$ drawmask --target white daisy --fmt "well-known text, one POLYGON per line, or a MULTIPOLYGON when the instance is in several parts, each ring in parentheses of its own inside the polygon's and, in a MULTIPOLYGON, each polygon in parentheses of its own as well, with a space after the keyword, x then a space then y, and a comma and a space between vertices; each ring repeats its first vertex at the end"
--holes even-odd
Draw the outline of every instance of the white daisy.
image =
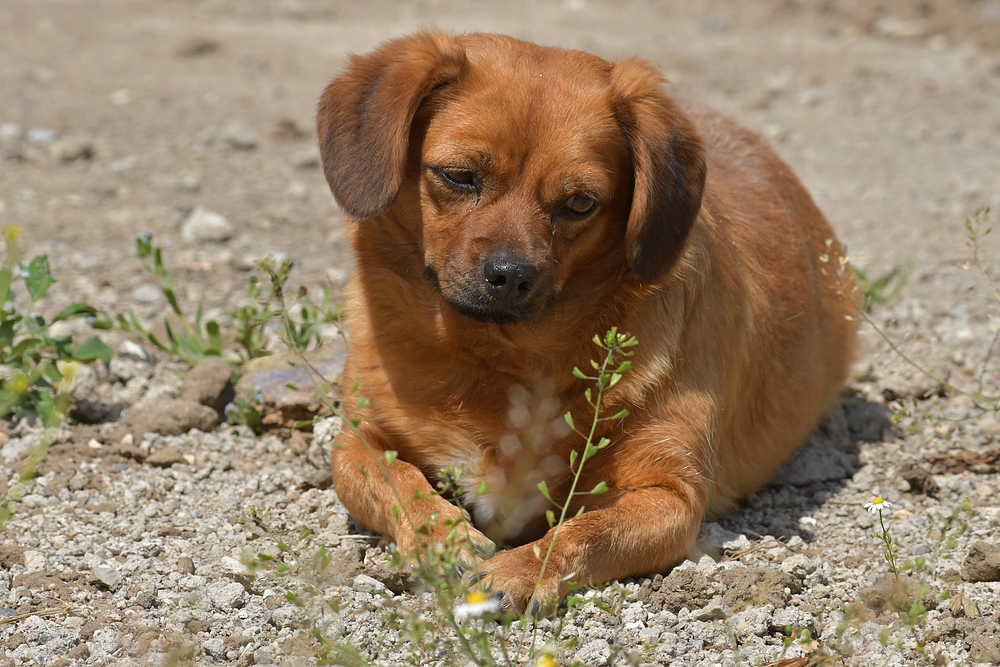
POLYGON ((879 513, 884 509, 888 509, 892 507, 892 503, 876 495, 872 501, 864 504, 864 508, 873 514, 879 513))
POLYGON ((476 590, 468 595, 465 602, 456 606, 454 612, 455 619, 460 622, 470 618, 475 618, 480 617, 486 614, 494 614, 499 612, 500 608, 500 599, 494 596, 490 596, 476 590))

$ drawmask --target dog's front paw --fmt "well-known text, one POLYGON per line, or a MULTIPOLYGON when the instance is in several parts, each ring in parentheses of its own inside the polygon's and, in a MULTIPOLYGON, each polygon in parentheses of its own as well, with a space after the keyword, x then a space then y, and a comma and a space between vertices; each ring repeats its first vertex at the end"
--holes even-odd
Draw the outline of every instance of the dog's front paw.
POLYGON ((394 540, 406 560, 417 562, 429 550, 439 553, 448 552, 461 570, 472 570, 485 559, 490 558, 496 551, 496 544, 462 517, 447 521, 437 521, 419 526, 416 531, 410 530, 399 530, 394 540))
POLYGON ((554 613, 569 590, 567 578, 557 558, 552 557, 542 570, 546 555, 543 549, 536 552, 537 542, 513 549, 499 552, 490 559, 479 564, 477 573, 480 578, 480 586, 494 594, 501 594, 501 611, 519 616, 526 613, 533 616, 548 616, 554 613))

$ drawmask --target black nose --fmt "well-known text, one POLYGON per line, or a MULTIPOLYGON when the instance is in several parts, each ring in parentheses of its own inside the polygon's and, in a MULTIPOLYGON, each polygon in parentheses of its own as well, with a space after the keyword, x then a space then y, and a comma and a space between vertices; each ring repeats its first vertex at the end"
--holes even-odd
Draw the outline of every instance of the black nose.
POLYGON ((533 264, 516 258, 508 254, 499 254, 489 257, 484 263, 484 275, 487 285, 487 291, 498 300, 506 302, 512 302, 525 297, 530 293, 538 278, 538 270, 533 264))

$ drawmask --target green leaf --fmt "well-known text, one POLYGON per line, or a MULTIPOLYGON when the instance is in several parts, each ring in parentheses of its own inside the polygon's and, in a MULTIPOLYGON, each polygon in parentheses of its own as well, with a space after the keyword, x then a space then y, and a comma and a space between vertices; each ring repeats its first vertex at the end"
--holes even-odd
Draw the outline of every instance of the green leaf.
POLYGON ((609 418, 609 419, 614 420, 619 420, 623 419, 629 415, 629 411, 626 409, 624 409, 619 412, 609 418))
POLYGON ((582 372, 578 367, 574 367, 572 372, 573 376, 579 379, 589 379, 589 377, 582 372))
POLYGON ((607 447, 610 443, 610 439, 606 437, 602 437, 599 441, 596 447, 598 449, 603 449, 607 447))
POLYGON ((564 413, 564 419, 570 428, 575 430, 575 426, 571 412, 564 413))
POLYGON ((35 403, 36 411, 45 428, 54 428, 58 426, 62 418, 58 413, 52 395, 46 392, 40 392, 35 403))
POLYGON ((115 353, 113 349, 104 343, 98 337, 94 336, 72 349, 72 355, 75 360, 83 362, 89 362, 98 359, 105 363, 109 363, 114 356, 115 353))
POLYGON ((617 367, 617 372, 622 373, 629 371, 632 367, 632 361, 624 361, 617 367))
POLYGON ((385 450, 384 455, 387 465, 392 465, 396 461, 398 456, 398 452, 393 450, 385 450))
POLYGON ((22 265, 22 269, 25 285, 32 302, 38 301, 44 297, 51 286, 55 282, 50 273, 47 256, 45 255, 40 255, 33 258, 26 266, 22 265))
POLYGON ((545 514, 548 525, 550 528, 554 527, 556 523, 556 519, 553 510, 548 509, 545 514))
POLYGON ((360 410, 368 406, 370 402, 368 398, 362 396, 357 399, 356 405, 356 409, 360 410))
POLYGON ((608 386, 612 387, 620 381, 623 375, 619 373, 612 373, 611 375, 610 382, 608 386))
POLYGON ((547 499, 551 501, 550 493, 545 480, 543 480, 538 483, 537 487, 542 495, 547 499))
POLYGON ((483 496, 487 491, 487 485, 485 481, 482 481, 479 486, 477 492, 477 496, 483 496))
POLYGON ((572 469, 580 453, 576 450, 572 450, 569 457, 570 463, 570 468, 572 469))
POLYGON ((592 495, 600 495, 605 493, 609 490, 605 481, 600 481, 589 493, 592 495))
POLYGON ((12 271, 9 267, 0 268, 0 309, 4 308, 11 297, 11 293, 10 288, 12 280, 12 271))
POLYGON ((214 320, 210 320, 205 324, 205 328, 210 344, 207 352, 215 356, 221 355, 223 346, 220 328, 219 324, 214 320))
POLYGON ((58 321, 83 317, 95 317, 98 313, 96 308, 88 304, 78 302, 70 305, 65 308, 52 319, 53 323, 58 321))

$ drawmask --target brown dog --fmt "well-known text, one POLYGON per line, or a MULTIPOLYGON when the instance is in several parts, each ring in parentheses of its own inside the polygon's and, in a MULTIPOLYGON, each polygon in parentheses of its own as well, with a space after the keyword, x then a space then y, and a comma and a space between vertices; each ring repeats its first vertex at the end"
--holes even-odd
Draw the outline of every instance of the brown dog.
POLYGON ((498 553, 477 567, 514 610, 551 610, 574 581, 584 584, 667 570, 691 551, 702 519, 762 487, 804 439, 837 395, 848 371, 856 328, 852 278, 830 227, 794 175, 760 138, 710 110, 668 97, 654 67, 636 59, 608 62, 587 53, 538 46, 499 35, 421 32, 355 57, 323 94, 318 111, 319 142, 326 176, 338 204, 358 222, 350 228, 357 264, 348 292, 352 342, 344 381, 371 402, 344 400, 359 429, 344 429, 333 452, 333 478, 338 495, 361 525, 390 537, 404 550, 449 537, 463 512, 432 491, 431 481, 456 468, 476 527, 465 534, 483 555, 492 554, 494 540, 523 545, 498 553), (602 416, 629 409, 627 419, 602 421, 598 433, 612 442, 587 463, 577 488, 584 491, 606 481, 607 494, 575 496, 540 583, 541 561, 554 535, 543 515, 552 505, 536 488, 543 479, 559 506, 570 494, 570 451, 582 449, 582 438, 566 428, 559 415, 570 411, 578 425, 594 419, 583 393, 592 383, 572 376, 601 353, 590 340, 615 325, 639 338, 632 369, 603 397, 602 416), (399 453, 390 466, 381 460, 387 450, 399 453))

